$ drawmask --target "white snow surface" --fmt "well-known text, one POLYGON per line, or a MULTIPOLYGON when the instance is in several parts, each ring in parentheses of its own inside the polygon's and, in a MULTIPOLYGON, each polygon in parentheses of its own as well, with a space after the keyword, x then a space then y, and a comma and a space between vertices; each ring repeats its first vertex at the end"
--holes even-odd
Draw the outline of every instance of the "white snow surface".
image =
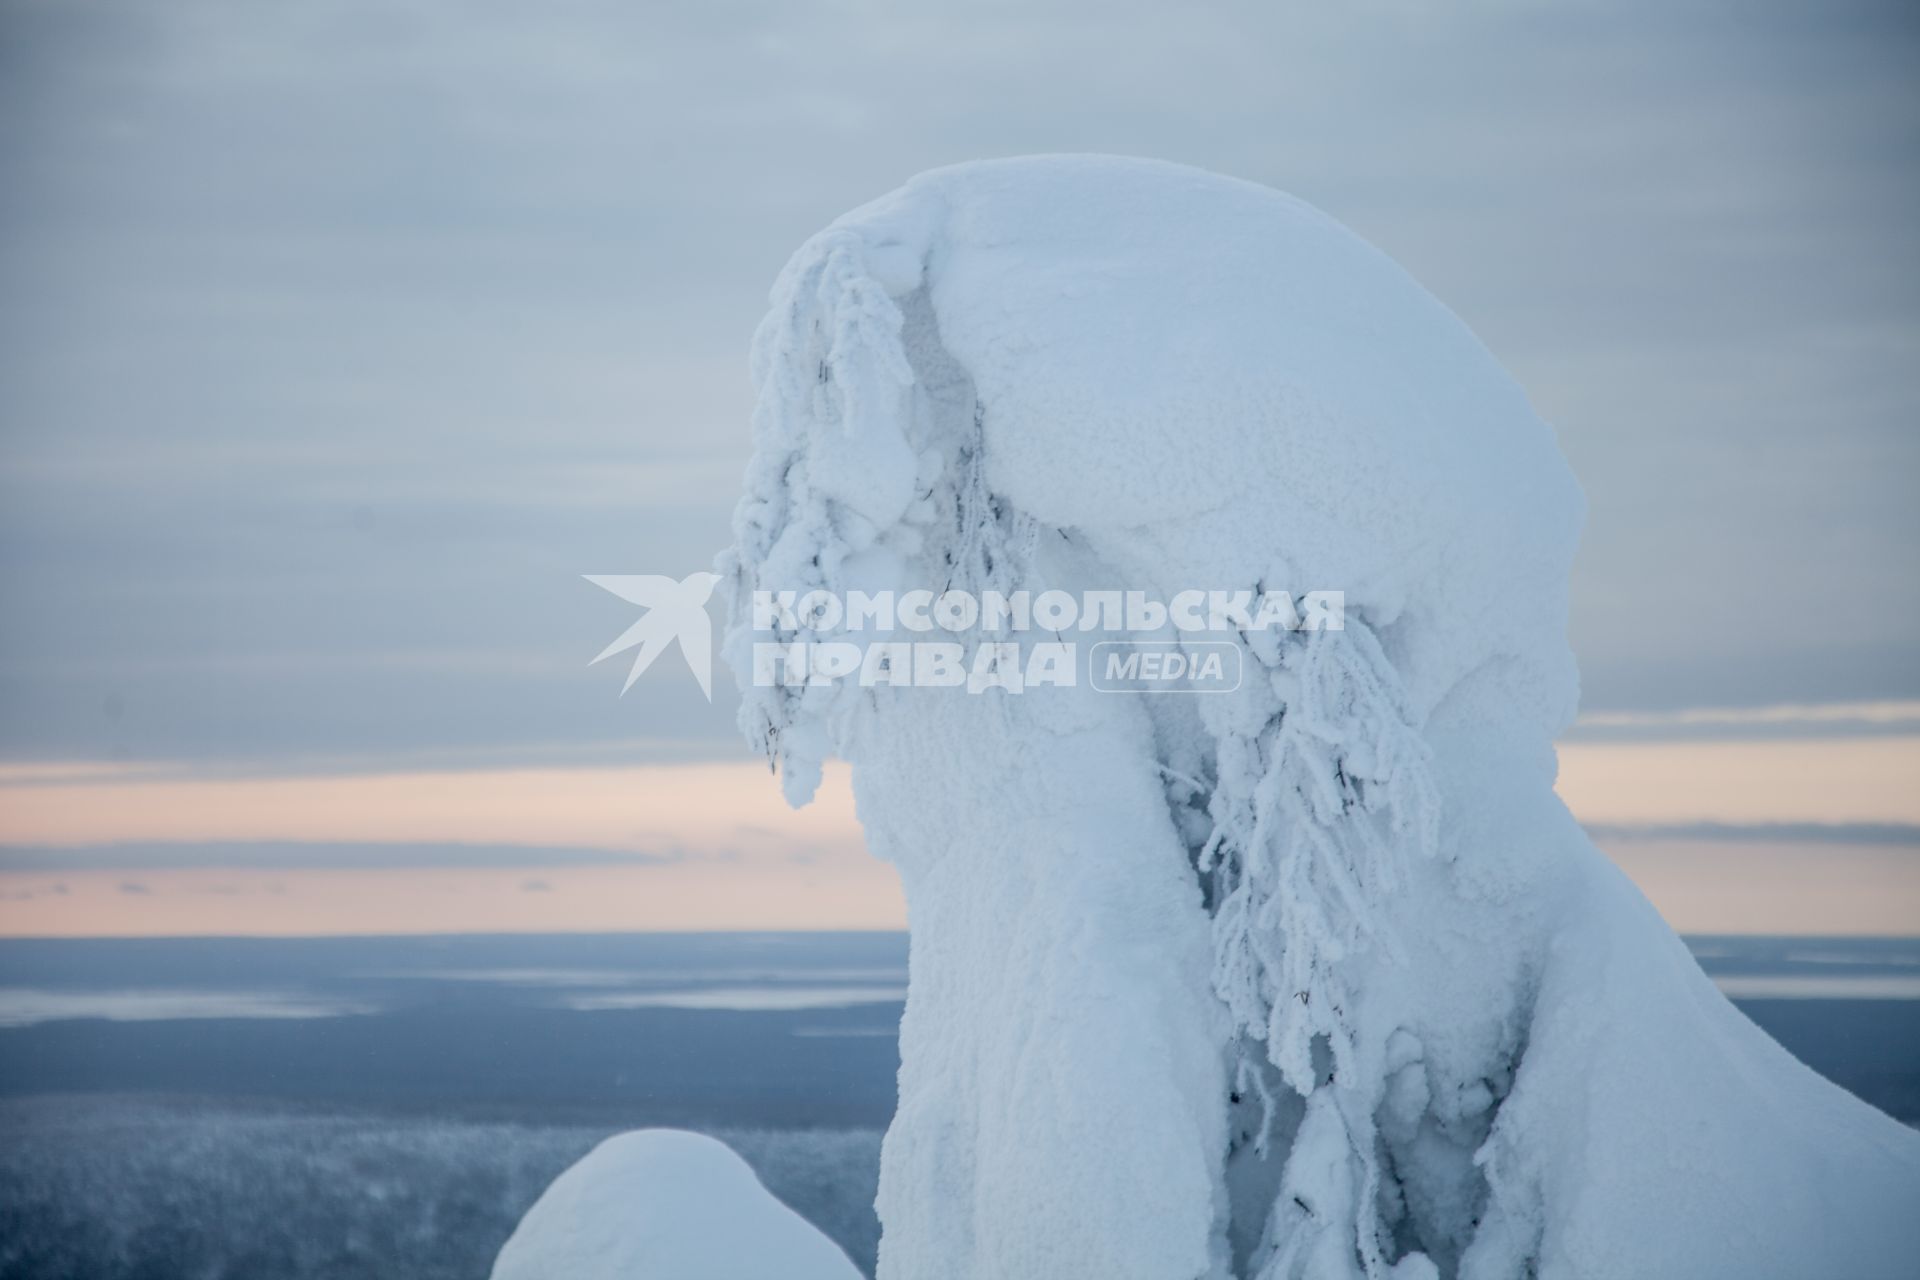
POLYGON ((1578 702, 1564 616, 1583 501, 1548 428, 1467 328, 1384 256, 1314 209, 1271 190, 1163 163, 1048 156, 940 169, 844 217, 801 248, 781 276, 755 346, 757 450, 722 571, 736 604, 726 655, 745 686, 755 639, 742 601, 751 589, 1268 590, 1346 592, 1345 631, 1240 634, 1248 676, 1233 695, 1150 697, 1073 689, 745 688, 741 723, 803 804, 828 754, 848 759, 870 847, 901 870, 913 946, 897 1116, 883 1149, 881 1280, 1361 1277, 1911 1276, 1920 1264, 1920 1138, 1804 1069, 1720 997, 1655 912, 1594 848, 1555 797, 1552 740, 1578 702))
POLYGON ((561 1174, 526 1214, 496 1259, 491 1280, 859 1280, 860 1272, 837 1246, 767 1191, 744 1161, 721 1141, 685 1130, 649 1129, 614 1135, 561 1174))

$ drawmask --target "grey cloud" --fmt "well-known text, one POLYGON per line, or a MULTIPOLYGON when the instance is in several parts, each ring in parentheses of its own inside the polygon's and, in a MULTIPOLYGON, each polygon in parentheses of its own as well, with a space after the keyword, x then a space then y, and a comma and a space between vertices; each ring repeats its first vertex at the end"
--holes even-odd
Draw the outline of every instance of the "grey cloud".
POLYGON ((1592 503, 1572 617, 1591 705, 1638 708, 1920 694, 1920 594, 1907 567, 1920 532, 1911 479, 1920 472, 1920 306, 1917 18, 1894 3, 1681 2, 1167 6, 1146 4, 585 6, 36 2, 0 0, 0 464, 0 754, 226 762, 611 746, 642 734, 679 741, 686 755, 739 754, 729 711, 663 670, 617 701, 618 674, 585 664, 626 622, 578 574, 692 571, 720 547, 748 446, 744 347, 779 263, 818 224, 922 168, 987 155, 1064 149, 1144 152, 1296 190, 1381 244, 1475 326, 1556 425, 1592 503))

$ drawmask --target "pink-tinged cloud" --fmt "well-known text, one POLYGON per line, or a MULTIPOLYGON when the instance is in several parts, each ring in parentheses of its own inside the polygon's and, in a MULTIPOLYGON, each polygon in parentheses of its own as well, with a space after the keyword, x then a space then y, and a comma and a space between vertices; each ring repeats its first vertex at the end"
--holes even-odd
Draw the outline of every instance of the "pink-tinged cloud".
POLYGON ((1920 823, 1920 735, 1739 741, 1562 743, 1558 794, 1584 823, 1661 824, 1708 822, 1746 825, 1764 823, 1920 823))
MULTIPOLYGON (((120 892, 129 872, 59 868, 0 873, 0 934, 376 933, 664 929, 899 928, 905 918, 894 873, 865 852, 845 770, 834 769, 809 809, 789 811, 761 765, 448 770, 266 778, 190 778, 132 768, 16 767, 0 780, 0 844, 63 848, 122 842, 271 841, 566 846, 654 855, 645 865, 552 866, 529 852, 529 866, 257 869, 164 867, 137 873, 146 894, 120 892), (548 888, 525 888, 533 874, 548 888)), ((1606 825, 1920 823, 1920 736, 1760 741, 1584 742, 1563 745, 1560 793, 1581 820, 1606 825)), ((1920 858, 1914 850, 1827 845, 1820 842, 1606 841, 1609 850, 1680 929, 1713 932, 1920 932, 1920 858)))

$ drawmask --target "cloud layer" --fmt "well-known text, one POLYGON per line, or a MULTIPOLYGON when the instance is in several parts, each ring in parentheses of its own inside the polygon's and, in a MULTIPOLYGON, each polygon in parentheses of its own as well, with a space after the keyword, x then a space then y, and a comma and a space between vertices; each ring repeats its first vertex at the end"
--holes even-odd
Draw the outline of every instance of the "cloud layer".
POLYGON ((1556 424, 1592 501, 1573 619, 1592 706, 1613 710, 1920 696, 1920 604, 1913 578, 1920 410, 1916 20, 1910 5, 1744 2, 1305 6, 1121 4, 586 6, 180 3, 5 1, 0 8, 0 503, 0 753, 15 759, 262 761, 518 750, 656 736, 683 758, 735 752, 727 712, 664 671, 616 702, 616 674, 583 666, 631 618, 579 580, 584 572, 691 572, 718 549, 748 446, 744 346, 784 254, 829 217, 926 166, 1051 149, 1142 152, 1293 189, 1381 243, 1473 324, 1556 424))

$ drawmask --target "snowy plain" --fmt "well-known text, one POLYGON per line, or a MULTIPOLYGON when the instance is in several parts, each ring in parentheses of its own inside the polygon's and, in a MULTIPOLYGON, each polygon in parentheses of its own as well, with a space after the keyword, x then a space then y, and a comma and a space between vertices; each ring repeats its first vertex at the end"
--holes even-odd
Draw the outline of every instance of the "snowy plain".
MULTIPOLYGON (((882 1130, 893 1109, 899 1003, 802 1012, 658 1009, 576 1011, 571 999, 587 989, 698 992, 714 983, 819 986, 905 971, 905 935, 811 936, 612 937, 0 943, 0 975, 35 984, 47 1020, 0 1030, 0 1273, 23 1280, 197 1276, 336 1280, 373 1275, 458 1280, 485 1276, 498 1249, 547 1183, 606 1136, 639 1126, 679 1124, 714 1133, 743 1155, 769 1189, 827 1234, 871 1275, 880 1229, 873 1211, 882 1130), (192 993, 167 1019, 108 1020, 97 1015, 109 990, 138 1002, 148 989, 192 993), (351 1002, 373 1012, 292 1018, 249 1016, 274 1000, 314 1009, 351 1002)), ((1745 990, 1740 1007, 1810 1065, 1907 1123, 1920 1123, 1920 999, 1873 999, 1874 990, 1920 975, 1920 944, 1912 940, 1705 938, 1693 948, 1724 989, 1745 990)))

